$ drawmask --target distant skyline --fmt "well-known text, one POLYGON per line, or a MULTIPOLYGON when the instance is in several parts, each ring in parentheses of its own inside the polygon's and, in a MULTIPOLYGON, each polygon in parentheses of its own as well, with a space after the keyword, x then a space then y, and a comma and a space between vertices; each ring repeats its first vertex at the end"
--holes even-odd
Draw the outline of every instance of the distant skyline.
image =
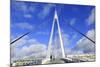
MULTIPOLYGON (((17 2, 13 1, 11 4, 11 40, 13 40, 27 32, 32 31, 31 33, 23 38, 17 42, 11 45, 11 55, 12 59, 18 59, 28 57, 33 55, 36 56, 42 56, 46 55, 46 53, 50 36, 51 29, 54 17, 55 8, 56 8, 59 20, 60 28, 61 28, 62 38, 64 43, 65 53, 68 54, 80 54, 95 53, 95 44, 90 41, 80 34, 74 30, 70 28, 67 24, 68 23, 72 25, 72 26, 76 28, 81 32, 83 33, 90 38, 95 41, 95 7, 93 6, 80 5, 60 4, 41 3, 35 2, 17 2)), ((58 46, 59 44, 59 42, 57 25, 55 25, 55 29, 53 42, 57 42, 58 46)))

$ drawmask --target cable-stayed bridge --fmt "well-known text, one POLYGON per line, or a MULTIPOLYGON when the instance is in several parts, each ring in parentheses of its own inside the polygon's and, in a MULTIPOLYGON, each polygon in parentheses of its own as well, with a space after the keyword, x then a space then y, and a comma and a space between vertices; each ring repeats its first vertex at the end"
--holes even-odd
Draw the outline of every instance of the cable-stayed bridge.
MULTIPOLYGON (((69 63, 74 62, 72 63, 77 62, 81 62, 90 61, 94 61, 94 57, 95 59, 94 54, 86 54, 82 55, 84 54, 80 55, 65 55, 64 46, 62 38, 61 30, 59 22, 59 20, 56 9, 55 10, 54 17, 51 30, 50 34, 50 38, 49 39, 47 53, 45 54, 47 54, 45 58, 36 60, 27 60, 19 61, 17 62, 16 60, 15 64, 16 62, 17 64, 14 65, 18 65, 18 63, 19 62, 20 62, 19 65, 21 65, 22 62, 22 65, 30 65, 41 64, 45 64, 60 63, 69 63), (56 57, 53 55, 52 54, 53 50, 52 49, 53 45, 52 45, 54 30, 55 24, 57 24, 58 31, 58 35, 60 43, 61 53, 61 57, 60 58, 56 57)), ((95 41, 94 41, 85 35, 75 28, 69 24, 68 24, 71 28, 80 34, 85 37, 92 42, 95 43, 95 41)), ((13 41, 10 43, 11 45, 22 38, 32 32, 27 32, 29 33, 26 33, 13 41)))

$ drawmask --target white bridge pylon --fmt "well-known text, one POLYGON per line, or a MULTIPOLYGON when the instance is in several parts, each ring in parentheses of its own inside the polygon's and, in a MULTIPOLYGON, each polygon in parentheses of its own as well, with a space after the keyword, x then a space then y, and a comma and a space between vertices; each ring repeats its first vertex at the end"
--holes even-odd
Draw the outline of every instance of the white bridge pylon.
POLYGON ((52 42, 53 38, 54 28, 55 22, 56 24, 57 23, 58 31, 58 33, 60 41, 61 50, 62 54, 62 58, 65 58, 65 54, 63 42, 61 32, 60 26, 58 18, 57 11, 55 9, 55 13, 53 21, 51 30, 50 37, 48 45, 47 55, 46 58, 50 59, 52 48, 52 42), (56 22, 56 21, 57 21, 57 22, 56 22))

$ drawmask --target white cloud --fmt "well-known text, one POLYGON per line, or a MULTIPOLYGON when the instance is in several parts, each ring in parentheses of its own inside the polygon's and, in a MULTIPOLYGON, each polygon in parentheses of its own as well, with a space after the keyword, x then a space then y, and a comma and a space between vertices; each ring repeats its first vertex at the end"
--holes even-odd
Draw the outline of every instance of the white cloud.
POLYGON ((77 39, 77 34, 74 33, 72 37, 72 39, 73 41, 76 37, 77 39))
POLYGON ((39 42, 35 39, 30 39, 27 35, 26 37, 21 39, 22 40, 16 41, 18 42, 12 45, 11 46, 11 56, 12 62, 13 60, 22 59, 26 57, 30 57, 33 56, 37 57, 41 57, 46 55, 46 47, 47 49, 46 45, 39 42), (19 47, 20 47, 20 48, 19 49, 19 47))
POLYGON ((65 19, 65 23, 68 23, 73 26, 76 22, 77 24, 76 20, 77 22, 77 18, 73 17, 74 18, 71 18, 68 20, 65 19))
POLYGON ((28 36, 26 36, 24 37, 13 44, 11 44, 10 48, 11 46, 11 59, 14 60, 18 59, 17 54, 20 50, 18 52, 17 48, 26 44, 27 42, 28 36))
MULTIPOLYGON (((26 18, 31 18, 32 17, 32 13, 31 15, 30 12, 34 12, 36 9, 37 8, 33 6, 37 6, 34 4, 30 4, 30 6, 26 5, 28 4, 24 2, 15 2, 15 1, 11 4, 13 5, 13 9, 16 11, 20 11, 22 15, 26 18)), ((13 14, 16 15, 17 15, 17 13, 13 14)))
MULTIPOLYGON (((11 49, 11 56, 12 60, 21 59, 33 57, 46 57, 47 51, 47 46, 46 45, 39 42, 35 39, 32 38, 31 40, 28 36, 25 37, 15 43, 10 46, 12 46, 11 49), (21 48, 19 50, 19 47, 23 47, 21 48)), ((76 49, 78 50, 74 50, 70 49, 67 47, 65 46, 69 45, 70 40, 68 39, 68 35, 63 32, 62 33, 62 37, 64 45, 65 54, 67 55, 74 54, 72 55, 77 54, 81 54, 85 52, 89 52, 88 51, 92 53, 93 51, 94 53, 94 47, 95 47, 93 43, 84 37, 80 39, 77 43, 76 49)), ((58 36, 54 37, 52 45, 53 47, 53 49, 52 49, 55 56, 58 57, 62 57, 60 45, 60 40, 58 36)), ((92 37, 94 41, 95 40, 94 37, 95 33, 94 35, 94 30, 90 30, 85 34, 92 39, 92 37)))
POLYGON ((14 7, 15 10, 19 10, 25 12, 27 11, 27 5, 23 2, 17 2, 15 1, 11 4, 15 6, 11 6, 14 7))
MULTIPOLYGON (((17 41, 11 45, 11 48, 16 48, 16 47, 22 46, 27 43, 27 40, 30 38, 28 36, 23 37, 23 38, 17 41)), ((13 39, 15 39, 13 38, 13 39)), ((13 36, 12 36, 13 37, 13 36)), ((12 41, 13 41, 13 40, 12 41)))
POLYGON ((42 35, 49 35, 49 32, 48 31, 44 32, 42 31, 40 31, 35 34, 42 35))
MULTIPOLYGON (((39 44, 31 44, 31 45, 27 47, 28 46, 24 46, 18 53, 17 56, 21 58, 24 58, 26 55, 28 57, 32 55, 32 53, 34 57, 34 54, 36 58, 40 52, 41 53, 45 51, 46 51, 46 46, 43 44, 37 43, 39 44)), ((42 55, 38 56, 41 57, 41 56, 42 55)))
MULTIPOLYGON (((28 7, 27 3, 23 2, 13 2, 13 6, 16 11, 21 11, 23 16, 26 18, 31 18, 32 16, 33 15, 29 13, 35 13, 33 12, 38 11, 39 8, 38 6, 37 8, 38 4, 34 3, 35 4, 31 3, 28 7)), ((51 10, 51 8, 55 5, 49 4, 47 4, 42 7, 40 8, 42 8, 41 11, 39 11, 40 12, 36 14, 38 18, 43 19, 48 15, 51 10)), ((17 15, 17 14, 16 13, 16 15, 17 15)))
POLYGON ((90 25, 94 23, 95 21, 95 9, 92 9, 90 14, 86 20, 87 23, 88 21, 88 25, 90 25))
POLYGON ((63 32, 62 37, 62 38, 64 45, 65 46, 69 45, 70 41, 68 38, 68 34, 64 34, 63 32))
POLYGON ((72 18, 70 22, 71 25, 74 25, 76 22, 76 18, 72 18))
POLYGON ((30 24, 26 22, 19 22, 21 23, 17 23, 13 24, 13 27, 17 27, 18 28, 31 30, 33 29, 33 26, 30 24))
POLYGON ((85 34, 94 41, 95 41, 95 30, 93 29, 91 30, 90 30, 85 34))
POLYGON ((44 6, 43 9, 38 15, 39 18, 44 19, 49 13, 51 9, 54 5, 50 4, 48 4, 44 6))
MULTIPOLYGON (((94 43, 91 42, 91 41, 84 37, 82 37, 77 43, 76 47, 75 48, 76 50, 81 51, 84 53, 94 53, 95 51, 95 47, 94 43)), ((94 29, 90 30, 86 33, 87 36, 93 40, 95 40, 95 34, 94 29)))
POLYGON ((29 7, 26 2, 20 2, 16 1, 15 3, 15 0, 12 4, 15 10, 18 10, 24 12, 22 13, 34 12, 35 11, 35 7, 34 6, 36 5, 31 3, 29 7))
POLYGON ((27 18, 32 18, 32 15, 30 14, 24 14, 24 17, 27 18))

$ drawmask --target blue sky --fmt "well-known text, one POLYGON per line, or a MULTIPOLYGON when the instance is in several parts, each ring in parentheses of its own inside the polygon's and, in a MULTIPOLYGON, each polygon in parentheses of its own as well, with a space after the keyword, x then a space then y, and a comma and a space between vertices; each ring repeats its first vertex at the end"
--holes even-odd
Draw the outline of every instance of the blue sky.
MULTIPOLYGON (((46 46, 46 49, 49 41, 50 33, 53 21, 55 9, 56 8, 59 20, 60 26, 62 33, 62 35, 64 43, 65 49, 72 49, 78 45, 78 41, 83 40, 83 42, 85 41, 84 39, 88 40, 85 38, 80 34, 74 30, 70 28, 67 24, 68 23, 70 24, 81 32, 88 36, 91 38, 93 37, 94 34, 90 32, 92 31, 90 30, 95 30, 95 15, 94 10, 95 12, 95 7, 93 6, 79 5, 75 5, 59 4, 42 3, 30 2, 17 2, 13 1, 11 4, 11 40, 12 40, 29 31, 33 31, 27 36, 28 38, 28 40, 26 39, 26 43, 21 45, 21 46, 16 47, 16 51, 18 49, 22 49, 23 47, 27 47, 27 48, 32 44, 27 43, 27 41, 31 39, 33 39, 40 44, 42 44, 46 46), (90 37, 91 35, 92 37, 90 37)), ((54 38, 58 37, 57 33, 58 29, 57 30, 57 25, 55 24, 54 38)), ((86 52, 84 50, 84 49, 80 51, 86 52)), ((91 44, 89 40, 88 41, 88 45, 89 43, 91 44)), ((33 41, 32 43, 34 43, 33 41)))

